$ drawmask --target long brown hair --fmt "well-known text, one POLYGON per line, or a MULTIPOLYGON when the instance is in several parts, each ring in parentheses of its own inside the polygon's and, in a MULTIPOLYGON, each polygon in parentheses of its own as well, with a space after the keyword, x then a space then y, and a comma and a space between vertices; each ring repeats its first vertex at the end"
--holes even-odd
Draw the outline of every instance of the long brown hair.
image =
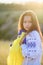
POLYGON ((32 26, 30 30, 30 31, 35 30, 37 30, 39 33, 42 40, 42 33, 40 27, 39 22, 36 15, 32 10, 28 10, 28 11, 23 12, 23 15, 22 13, 19 19, 18 28, 18 33, 20 30, 24 30, 23 23, 24 16, 31 16, 33 26, 32 24, 32 26))

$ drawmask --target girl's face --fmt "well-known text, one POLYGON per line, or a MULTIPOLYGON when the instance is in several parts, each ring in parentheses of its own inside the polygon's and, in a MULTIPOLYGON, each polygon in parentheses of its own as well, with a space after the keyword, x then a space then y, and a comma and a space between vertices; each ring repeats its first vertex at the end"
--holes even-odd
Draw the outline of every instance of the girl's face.
POLYGON ((24 16, 23 22, 23 26, 26 31, 29 31, 30 27, 31 29, 32 24, 31 20, 32 22, 31 17, 32 16, 24 16))

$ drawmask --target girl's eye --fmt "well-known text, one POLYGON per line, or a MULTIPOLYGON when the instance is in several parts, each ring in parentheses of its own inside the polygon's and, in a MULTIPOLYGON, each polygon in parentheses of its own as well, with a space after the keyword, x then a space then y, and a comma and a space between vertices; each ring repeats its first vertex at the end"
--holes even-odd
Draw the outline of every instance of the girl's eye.
POLYGON ((31 25, 31 22, 30 21, 26 22, 28 21, 24 21, 24 23, 30 23, 31 25))
POLYGON ((31 23, 31 21, 27 21, 30 23, 31 23))

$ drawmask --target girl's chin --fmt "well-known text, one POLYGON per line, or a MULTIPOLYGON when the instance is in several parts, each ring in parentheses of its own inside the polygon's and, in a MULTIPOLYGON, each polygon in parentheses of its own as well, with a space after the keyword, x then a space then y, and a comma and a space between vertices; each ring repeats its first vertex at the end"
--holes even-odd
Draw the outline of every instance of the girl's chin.
POLYGON ((29 30, 30 29, 26 29, 27 33, 29 30))

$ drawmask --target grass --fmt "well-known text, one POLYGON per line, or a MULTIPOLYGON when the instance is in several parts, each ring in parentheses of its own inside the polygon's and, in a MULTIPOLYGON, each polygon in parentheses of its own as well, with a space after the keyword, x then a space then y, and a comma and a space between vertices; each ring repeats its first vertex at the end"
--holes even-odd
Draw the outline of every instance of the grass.
POLYGON ((7 58, 9 50, 9 43, 11 42, 7 41, 0 41, 0 65, 7 65, 7 58))
MULTIPOLYGON (((0 65, 7 65, 7 58, 9 51, 9 47, 10 41, 6 41, 0 40, 0 65)), ((42 58, 41 65, 43 65, 43 55, 42 58)))

